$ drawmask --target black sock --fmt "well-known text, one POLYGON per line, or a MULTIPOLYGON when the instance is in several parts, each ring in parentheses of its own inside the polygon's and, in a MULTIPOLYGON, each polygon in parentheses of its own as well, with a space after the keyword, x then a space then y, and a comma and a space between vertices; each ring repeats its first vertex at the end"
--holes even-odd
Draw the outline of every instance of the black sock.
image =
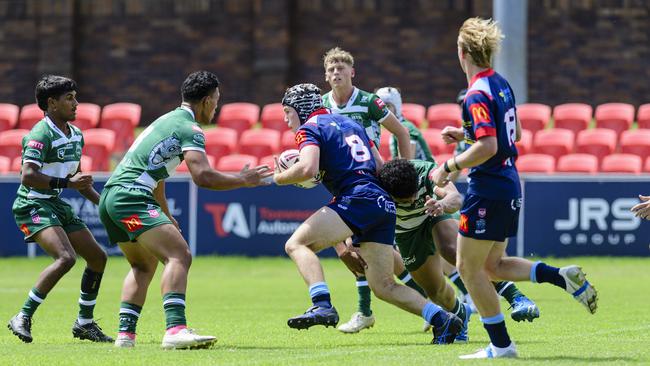
MULTIPOLYGON (((483 323, 484 327, 488 333, 491 343, 496 347, 500 348, 504 348, 508 347, 511 343, 511 341, 507 332, 505 321, 501 320, 500 322, 492 323, 483 323)), ((502 320, 504 315, 499 314, 502 320)), ((493 317, 492 319, 497 317, 493 317)))
POLYGON ((563 289, 566 289, 566 282, 563 277, 559 273, 559 268, 549 266, 542 262, 538 262, 535 269, 536 282, 541 283, 550 283, 555 285, 563 289))

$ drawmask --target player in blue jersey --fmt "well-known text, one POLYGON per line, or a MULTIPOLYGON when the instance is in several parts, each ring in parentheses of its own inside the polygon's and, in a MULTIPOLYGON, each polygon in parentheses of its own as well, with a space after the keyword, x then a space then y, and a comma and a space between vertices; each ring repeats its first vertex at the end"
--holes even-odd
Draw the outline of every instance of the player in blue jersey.
POLYGON ((452 343, 463 326, 462 320, 427 300, 415 290, 395 282, 393 275, 393 247, 396 218, 395 205, 390 196, 380 187, 376 174, 380 155, 361 126, 347 117, 330 113, 323 106, 318 87, 312 84, 300 84, 287 89, 282 102, 286 119, 292 131, 297 131, 296 140, 300 149, 300 157, 298 162, 283 172, 275 171, 274 180, 277 185, 295 184, 310 179, 321 170, 324 185, 334 196, 331 202, 317 211, 301 224, 285 244, 285 250, 295 263, 308 286, 313 305, 305 313, 287 320, 290 328, 305 329, 315 325, 336 326, 340 317, 332 305, 329 290, 324 278, 324 274, 316 253, 326 248, 333 246, 349 237, 353 238, 367 264, 365 273, 371 288, 377 297, 414 314, 420 315, 433 325, 434 344, 452 343))
POLYGON ((470 167, 468 191, 462 206, 459 228, 457 266, 480 314, 491 341, 485 349, 460 358, 517 357, 516 345, 509 338, 494 287, 489 284, 490 278, 518 281, 549 282, 570 293, 592 313, 597 310, 597 292, 586 279, 580 267, 574 265, 560 268, 553 267, 541 262, 532 262, 518 257, 506 257, 507 238, 517 235, 518 217, 522 201, 519 177, 514 163, 517 156, 516 141, 520 138, 521 128, 517 117, 513 91, 507 81, 491 68, 491 60, 498 48, 502 35, 495 21, 478 18, 470 18, 464 22, 460 29, 458 39, 458 57, 468 82, 468 91, 463 103, 463 128, 447 127, 443 130, 443 138, 449 143, 465 140, 470 146, 462 153, 447 161, 432 173, 432 180, 439 186, 445 186, 449 181, 449 173, 470 167))

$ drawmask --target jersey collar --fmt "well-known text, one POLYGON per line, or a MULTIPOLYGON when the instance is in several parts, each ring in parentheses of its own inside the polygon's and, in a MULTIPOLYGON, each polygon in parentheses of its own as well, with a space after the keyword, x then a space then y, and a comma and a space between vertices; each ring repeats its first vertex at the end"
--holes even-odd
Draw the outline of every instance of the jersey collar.
MULTIPOLYGON (((61 136, 62 138, 69 139, 69 137, 62 131, 58 128, 58 127, 51 119, 48 115, 47 116, 46 114, 45 119, 49 127, 61 136)), ((70 131, 70 138, 72 138, 75 134, 74 129, 70 126, 68 126, 70 131)), ((69 121, 65 123, 69 124, 69 121)))
POLYGON ((491 67, 480 72, 475 75, 472 78, 469 84, 469 88, 467 89, 471 88, 476 81, 481 78, 486 77, 492 76, 495 72, 491 67))
POLYGON ((196 121, 195 115, 193 110, 187 106, 182 104, 180 107, 182 109, 189 113, 192 117, 193 120, 196 121))
POLYGON ((360 90, 356 87, 353 87, 353 92, 351 96, 347 102, 344 108, 341 109, 335 101, 333 97, 334 92, 332 91, 329 95, 329 103, 331 107, 332 110, 339 111, 345 109, 347 109, 352 106, 353 103, 356 99, 360 90))
POLYGON ((330 111, 326 108, 320 108, 311 113, 307 119, 308 120, 317 115, 326 114, 330 114, 330 111))

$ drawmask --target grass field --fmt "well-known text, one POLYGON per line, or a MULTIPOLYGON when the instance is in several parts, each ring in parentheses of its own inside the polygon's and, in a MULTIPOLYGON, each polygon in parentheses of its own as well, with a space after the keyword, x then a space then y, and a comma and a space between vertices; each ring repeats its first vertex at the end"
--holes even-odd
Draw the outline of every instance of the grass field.
MULTIPOLYGON (((431 336, 420 331, 423 320, 373 298, 373 307, 377 321, 375 327, 355 335, 342 334, 332 328, 315 327, 306 331, 297 331, 286 327, 286 319, 303 311, 310 305, 306 288, 292 262, 285 258, 263 258, 259 259, 200 257, 193 262, 187 299, 189 325, 203 333, 216 335, 219 340, 213 349, 190 351, 162 351, 159 347, 164 328, 164 318, 158 284, 159 274, 153 283, 138 326, 137 348, 133 349, 114 349, 112 345, 83 342, 72 338, 70 329, 76 316, 80 277, 83 269, 82 259, 57 286, 37 311, 32 331, 34 343, 24 345, 6 329, 0 332, 0 365, 57 365, 61 364, 92 365, 155 365, 159 364, 208 365, 389 365, 426 365, 471 364, 487 361, 461 361, 456 357, 485 346, 489 339, 475 315, 470 324, 470 343, 465 345, 435 346, 429 344, 431 336)), ((507 319, 508 328, 519 349, 521 359, 490 361, 500 364, 506 363, 564 365, 585 364, 650 364, 650 323, 648 315, 650 273, 647 259, 579 258, 571 260, 549 260, 553 264, 564 265, 576 262, 582 265, 599 291, 600 299, 598 312, 593 317, 567 294, 550 285, 523 283, 519 286, 541 307, 541 318, 532 323, 516 323, 507 319)), ((5 322, 18 311, 41 269, 50 262, 47 258, 30 259, 0 259, 0 319, 5 322)), ((124 258, 111 257, 105 274, 95 314, 103 328, 113 337, 116 333, 121 281, 128 268, 124 258)), ((344 322, 356 308, 356 292, 353 279, 341 263, 329 258, 323 262, 335 304, 344 322)))

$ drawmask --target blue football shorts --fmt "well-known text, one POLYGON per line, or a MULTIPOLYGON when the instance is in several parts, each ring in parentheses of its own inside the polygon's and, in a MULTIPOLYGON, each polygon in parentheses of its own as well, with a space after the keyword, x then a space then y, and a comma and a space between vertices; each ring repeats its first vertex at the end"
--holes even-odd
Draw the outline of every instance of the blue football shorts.
POLYGON ((459 231, 460 235, 480 240, 485 240, 502 242, 507 238, 516 236, 518 230, 519 214, 522 202, 521 198, 509 200, 489 200, 469 193, 465 198, 460 212, 459 227, 459 231))
POLYGON ((362 195, 342 195, 335 197, 327 206, 336 212, 353 232, 353 245, 357 246, 363 242, 374 242, 393 246, 394 242, 396 219, 396 207, 390 196, 379 193, 375 194, 366 194, 362 195))

